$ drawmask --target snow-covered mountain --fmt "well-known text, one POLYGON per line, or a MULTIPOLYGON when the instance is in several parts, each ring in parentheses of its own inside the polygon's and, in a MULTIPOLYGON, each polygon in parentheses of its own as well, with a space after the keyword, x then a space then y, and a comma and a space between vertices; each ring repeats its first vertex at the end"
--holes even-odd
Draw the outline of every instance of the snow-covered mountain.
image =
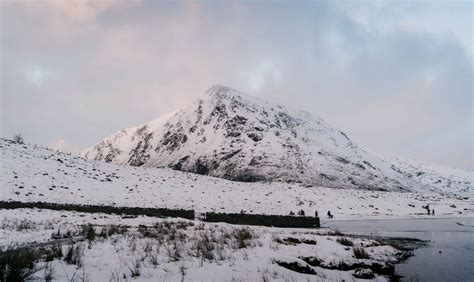
POLYGON ((347 135, 331 126, 322 120, 302 111, 294 111, 244 94, 228 87, 217 85, 210 88, 203 97, 184 109, 165 115, 148 123, 132 128, 124 129, 80 153, 85 158, 135 166, 156 167, 170 167, 178 170, 213 176, 231 180, 248 182, 263 181, 297 182, 309 186, 320 186, 338 188, 355 188, 391 191, 423 191, 452 192, 459 194, 468 194, 472 188, 472 172, 459 170, 445 171, 403 161, 384 158, 367 152, 350 140, 347 135))

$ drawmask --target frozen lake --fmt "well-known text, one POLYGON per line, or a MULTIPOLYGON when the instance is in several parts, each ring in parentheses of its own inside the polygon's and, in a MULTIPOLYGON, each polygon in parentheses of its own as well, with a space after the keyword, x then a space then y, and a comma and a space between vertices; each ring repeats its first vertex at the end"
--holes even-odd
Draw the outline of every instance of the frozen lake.
POLYGON ((435 218, 433 219, 408 219, 360 220, 322 221, 322 225, 337 229, 345 233, 369 235, 383 236, 416 238, 425 240, 429 240, 428 245, 414 251, 415 255, 402 263, 396 265, 395 273, 405 278, 401 281, 474 281, 474 218, 445 218, 441 219, 435 218))

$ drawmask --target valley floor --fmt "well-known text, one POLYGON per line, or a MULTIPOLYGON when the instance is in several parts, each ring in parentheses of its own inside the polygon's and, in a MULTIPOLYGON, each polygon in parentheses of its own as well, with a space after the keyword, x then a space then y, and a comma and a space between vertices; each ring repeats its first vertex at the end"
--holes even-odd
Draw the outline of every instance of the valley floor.
MULTIPOLYGON (((394 263, 408 254, 380 241, 365 238, 347 237, 328 229, 288 229, 208 223, 179 219, 161 219, 145 217, 125 218, 116 215, 92 214, 34 209, 1 210, 0 222, 0 246, 3 250, 28 246, 25 251, 41 247, 42 253, 37 257, 36 272, 30 276, 40 281, 50 275, 57 281, 126 281, 134 279, 141 281, 326 281, 357 281, 356 275, 367 275, 377 281, 387 281, 389 276, 380 275, 391 271, 388 262, 394 263), (374 277, 370 267, 377 271, 374 277)), ((0 253, 5 262, 5 254, 0 253)))

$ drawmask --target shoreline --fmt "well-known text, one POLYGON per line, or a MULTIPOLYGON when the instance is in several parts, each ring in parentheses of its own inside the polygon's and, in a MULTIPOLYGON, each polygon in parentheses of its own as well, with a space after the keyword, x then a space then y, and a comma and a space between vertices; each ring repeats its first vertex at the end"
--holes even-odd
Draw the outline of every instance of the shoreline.
POLYGON ((329 222, 334 222, 334 221, 338 222, 343 221, 356 221, 379 220, 418 220, 441 219, 452 219, 456 218, 463 219, 470 219, 468 218, 474 219, 474 215, 472 214, 466 214, 468 215, 461 216, 457 215, 453 216, 448 215, 444 216, 427 216, 423 217, 407 216, 395 216, 389 217, 391 216, 381 217, 372 217, 370 216, 365 218, 355 217, 354 218, 348 217, 335 218, 331 219, 324 218, 320 218, 321 225, 323 228, 323 225, 329 222))

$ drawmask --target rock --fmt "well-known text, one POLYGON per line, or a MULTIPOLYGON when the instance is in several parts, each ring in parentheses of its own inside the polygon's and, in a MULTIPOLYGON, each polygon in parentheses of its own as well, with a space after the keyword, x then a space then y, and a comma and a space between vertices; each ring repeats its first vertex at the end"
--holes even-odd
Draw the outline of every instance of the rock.
POLYGON ((356 269, 353 274, 354 277, 362 279, 373 279, 374 277, 374 273, 371 271, 373 270, 360 268, 358 269, 356 269))

